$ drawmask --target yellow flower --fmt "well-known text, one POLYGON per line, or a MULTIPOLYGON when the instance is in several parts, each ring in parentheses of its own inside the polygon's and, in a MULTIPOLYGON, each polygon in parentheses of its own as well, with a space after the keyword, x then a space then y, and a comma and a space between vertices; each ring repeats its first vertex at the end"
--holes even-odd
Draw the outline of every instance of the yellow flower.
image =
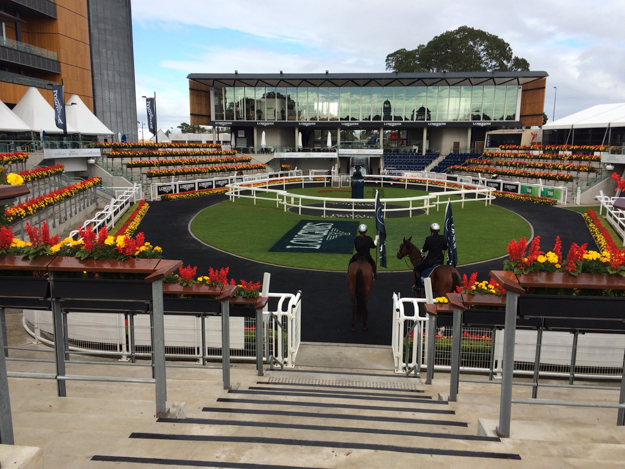
POLYGON ((162 250, 162 248, 161 248, 157 246, 152 249, 156 252, 161 252, 162 250))
POLYGON ((537 261, 542 264, 543 263, 544 263, 548 260, 546 256, 542 255, 540 255, 537 257, 537 261))
POLYGON ((117 246, 123 247, 124 246, 125 236, 117 236, 115 240, 117 246))
POLYGON ((116 245, 115 244, 115 238, 112 236, 108 236, 105 241, 105 245, 110 246, 116 245))
POLYGON ((445 297, 437 297, 436 299, 435 297, 435 302, 438 303, 445 304, 443 303, 448 303, 448 299, 445 297))
POLYGON ((11 185, 19 185, 23 184, 24 180, 23 179, 19 174, 11 173, 7 175, 7 182, 11 185))

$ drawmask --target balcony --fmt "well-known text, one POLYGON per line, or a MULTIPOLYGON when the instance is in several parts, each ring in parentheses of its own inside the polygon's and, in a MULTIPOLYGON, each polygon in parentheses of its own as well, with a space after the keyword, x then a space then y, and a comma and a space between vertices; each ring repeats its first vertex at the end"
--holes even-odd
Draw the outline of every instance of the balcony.
POLYGON ((58 61, 58 54, 54 52, 11 39, 6 39, 0 38, 0 62, 8 62, 20 66, 38 70, 60 74, 60 64, 58 61))
POLYGON ((4 82, 9 83, 44 89, 51 89, 53 85, 58 85, 61 83, 56 82, 28 76, 4 71, 0 71, 0 82, 4 82))
POLYGON ((57 13, 55 1, 45 0, 11 0, 9 1, 0 1, 1 5, 9 4, 11 11, 16 9, 20 12, 20 17, 24 18, 33 17, 45 17, 55 19, 57 18, 57 13))

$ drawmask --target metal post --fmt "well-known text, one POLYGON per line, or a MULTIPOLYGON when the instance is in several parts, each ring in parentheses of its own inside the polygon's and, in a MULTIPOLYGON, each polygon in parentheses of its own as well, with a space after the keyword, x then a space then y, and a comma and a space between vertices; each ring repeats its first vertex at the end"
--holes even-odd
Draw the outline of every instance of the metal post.
POLYGON ((1 353, 4 357, 9 357, 8 344, 7 331, 5 315, 5 309, 0 306, 0 328, 2 336, 3 350, 1 353))
POLYGON ((449 401, 456 401, 459 384, 459 373, 461 350, 461 337, 462 333, 461 329, 462 315, 463 311, 458 308, 454 308, 453 312, 452 347, 451 366, 450 389, 449 401))
POLYGON ((537 338, 535 356, 534 370, 533 379, 532 398, 535 399, 537 398, 538 385, 540 366, 541 352, 542 344, 543 328, 542 326, 538 328, 537 334, 537 338))
POLYGON ((426 384, 431 385, 434 376, 435 354, 436 328, 436 321, 437 317, 433 315, 429 315, 428 320, 428 338, 427 361, 426 384))
MULTIPOLYGON (((619 400, 619 404, 625 404, 625 357, 624 355, 623 366, 623 373, 621 382, 621 386, 619 400)), ((618 411, 617 426, 625 426, 625 409, 620 408, 618 411)))
POLYGON ((155 384, 156 412, 156 417, 167 417, 168 411, 166 404, 167 397, 166 382, 165 334, 164 333, 164 315, 163 292, 163 279, 152 282, 152 306, 153 328, 152 332, 153 340, 153 365, 155 384))
POLYGON ((256 331, 255 335, 256 349, 256 361, 258 376, 264 376, 263 363, 263 323, 263 309, 256 309, 256 331))
POLYGON ((492 332, 491 343, 491 351, 490 364, 489 377, 489 381, 493 380, 494 371, 495 357, 494 349, 496 342, 496 333, 497 329, 493 328, 492 332))
MULTIPOLYGON (((0 444, 7 445, 14 445, 14 440, 12 418, 9 391, 5 353, 0 353, 0 444)), ((0 333, 0 350, 5 350, 5 346, 7 346, 5 330, 6 330, 4 318, 4 309, 0 308, 1 315, 2 320, 1 325, 2 329, 2 333, 0 333)))
POLYGON ((128 334, 130 345, 129 347, 130 351, 131 363, 136 363, 136 351, 135 336, 134 319, 135 315, 133 313, 129 313, 129 329, 128 334))
POLYGON ((502 376, 499 424, 497 428, 497 432, 500 437, 508 438, 510 434, 511 404, 512 396, 512 388, 514 365, 514 354, 516 327, 516 321, 517 307, 519 294, 507 290, 506 297, 506 304, 504 329, 504 345, 502 365, 502 376))
POLYGON ((201 328, 201 360, 202 366, 206 366, 206 329, 205 316, 201 314, 200 318, 201 328))
POLYGON ((63 331, 63 338, 64 358, 66 361, 70 361, 69 348, 69 344, 68 321, 68 314, 66 311, 62 311, 63 331))
POLYGON ((575 331, 573 341, 572 347, 570 367, 569 376, 569 385, 573 385, 574 383, 575 368, 576 364, 577 347, 578 341, 579 331, 575 331))
POLYGON ((230 354, 229 331, 229 300, 225 300, 221 302, 222 322, 222 366, 223 384, 223 388, 229 390, 230 388, 230 354))

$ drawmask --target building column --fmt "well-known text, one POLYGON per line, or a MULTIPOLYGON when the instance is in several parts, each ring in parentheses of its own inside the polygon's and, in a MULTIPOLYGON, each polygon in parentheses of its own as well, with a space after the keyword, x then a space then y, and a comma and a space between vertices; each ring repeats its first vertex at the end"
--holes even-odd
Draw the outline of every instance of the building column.
POLYGON ((427 127, 424 127, 423 130, 423 134, 422 141, 423 139, 422 146, 422 155, 425 155, 426 153, 426 149, 427 131, 427 127))
POLYGON ((381 127, 379 133, 380 131, 379 145, 380 143, 380 149, 383 149, 383 145, 384 129, 385 128, 381 127))
POLYGON ((299 130, 298 126, 295 126, 295 147, 295 151, 298 152, 299 152, 299 130))
POLYGON ((217 134, 218 136, 217 130, 217 126, 215 125, 213 125, 213 142, 214 144, 217 143, 217 134))
POLYGON ((472 149, 471 141, 472 133, 472 127, 468 127, 467 132, 468 149, 472 149))
POLYGON ((257 126, 253 126, 253 141, 254 153, 256 153, 257 141, 257 126))

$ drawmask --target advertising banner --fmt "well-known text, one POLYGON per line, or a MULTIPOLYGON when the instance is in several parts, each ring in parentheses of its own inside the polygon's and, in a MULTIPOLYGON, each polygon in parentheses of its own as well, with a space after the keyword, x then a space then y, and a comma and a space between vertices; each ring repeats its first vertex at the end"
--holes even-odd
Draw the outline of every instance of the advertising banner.
POLYGON ((213 189, 214 187, 214 183, 211 179, 211 181, 198 181, 197 185, 199 190, 213 189))
POLYGON ((548 188, 543 188, 540 194, 543 197, 547 197, 559 200, 561 196, 561 191, 560 189, 548 188))
POLYGON ((215 188, 222 188, 226 187, 229 182, 229 179, 225 178, 227 179, 215 179, 214 184, 215 182, 215 188))
POLYGON ((539 194, 539 188, 536 186, 521 185, 521 194, 538 196, 539 194))
POLYGON ((160 196, 174 193, 175 188, 173 184, 167 184, 165 185, 157 185, 157 195, 160 196))
POLYGON ((315 252, 320 253, 343 254, 352 254, 354 246, 353 240, 356 234, 359 221, 332 221, 302 220, 293 228, 286 233, 270 250, 270 252, 304 252, 308 253, 315 252))
POLYGON ((154 135, 156 135, 156 107, 155 98, 146 98, 146 106, 148 125, 148 130, 154 135))
POLYGON ((197 190, 196 189, 195 181, 190 183, 178 183, 178 192, 181 193, 189 192, 197 190))
POLYGON ((502 191, 504 192, 519 193, 520 184, 516 183, 508 182, 504 182, 502 185, 502 191))
POLYGON ((65 106, 64 92, 63 85, 57 85, 52 87, 53 99, 54 116, 56 127, 62 130, 66 133, 67 131, 66 121, 65 106))

